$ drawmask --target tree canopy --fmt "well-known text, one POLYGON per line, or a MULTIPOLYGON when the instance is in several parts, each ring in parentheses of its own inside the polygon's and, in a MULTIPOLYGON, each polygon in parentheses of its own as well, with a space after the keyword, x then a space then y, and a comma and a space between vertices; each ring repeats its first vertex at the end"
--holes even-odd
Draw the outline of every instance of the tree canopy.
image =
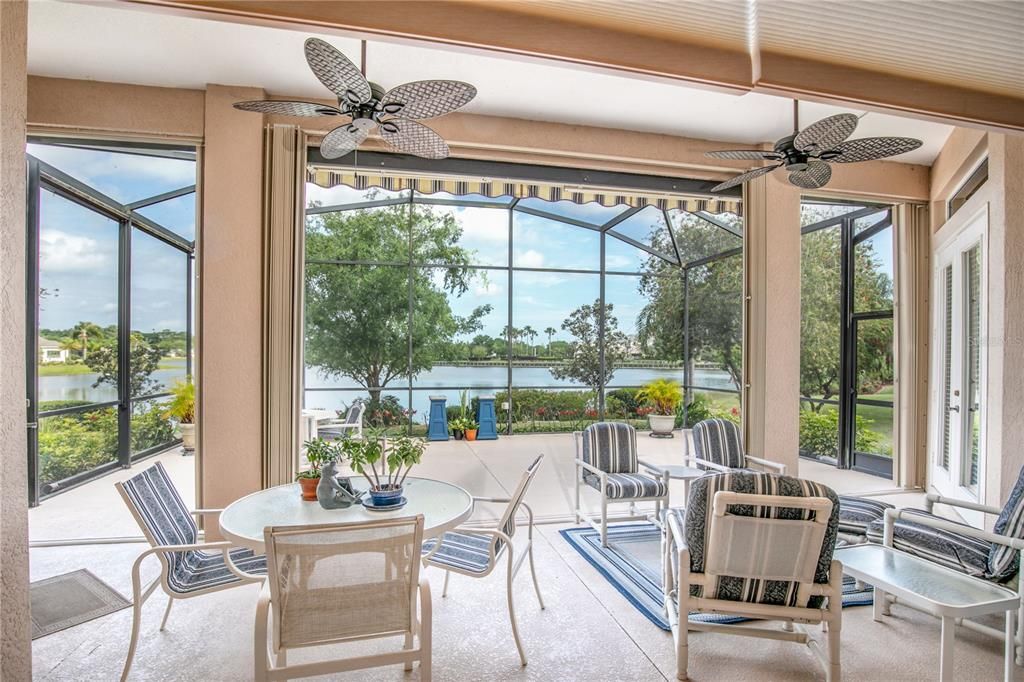
POLYGON ((604 367, 602 372, 600 357, 601 340, 600 329, 601 303, 599 299, 592 304, 585 304, 576 309, 561 323, 561 328, 573 337, 566 363, 551 368, 551 374, 558 380, 570 379, 590 387, 596 391, 611 381, 615 370, 626 353, 628 340, 625 334, 618 329, 618 320, 612 313, 614 307, 612 303, 604 305, 604 367))

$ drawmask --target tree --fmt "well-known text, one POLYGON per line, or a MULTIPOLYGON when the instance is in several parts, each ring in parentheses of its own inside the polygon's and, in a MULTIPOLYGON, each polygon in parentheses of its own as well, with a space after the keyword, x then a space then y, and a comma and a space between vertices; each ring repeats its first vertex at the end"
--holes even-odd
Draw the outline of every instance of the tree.
POLYGON ((532 343, 533 339, 537 336, 537 332, 529 325, 526 325, 521 331, 524 338, 530 340, 530 345, 528 348, 528 355, 535 355, 534 349, 532 343))
POLYGON ((87 360, 91 338, 93 341, 94 348, 105 339, 105 334, 103 329, 94 323, 86 321, 81 321, 70 330, 67 338, 62 341, 62 346, 70 350, 77 350, 81 352, 83 362, 87 360))
POLYGON ((604 367, 602 372, 600 357, 600 349, 602 340, 600 332, 601 304, 599 298, 592 305, 586 304, 578 308, 562 323, 561 328, 569 333, 573 339, 571 345, 567 363, 552 368, 551 373, 556 379, 563 380, 569 379, 590 387, 596 392, 604 385, 609 383, 618 364, 626 354, 627 336, 619 330, 617 318, 612 313, 614 304, 606 304, 603 311, 604 317, 604 367))
POLYGON ((547 327, 544 331, 548 338, 547 349, 548 356, 551 354, 551 344, 553 335, 557 333, 556 329, 552 327, 547 327))
POLYGON ((467 318, 454 315, 447 297, 465 294, 474 276, 468 265, 470 255, 457 244, 462 231, 453 216, 422 207, 399 206, 324 214, 311 217, 307 225, 306 310, 306 358, 326 376, 347 376, 368 390, 372 402, 379 402, 381 390, 397 377, 416 376, 443 356, 455 335, 476 330, 489 307, 480 305, 467 318), (410 261, 446 264, 444 268, 409 267, 410 261), (392 263, 396 265, 336 265, 340 262, 392 263))
MULTIPOLYGON (((158 367, 162 354, 161 349, 150 346, 140 334, 132 333, 130 342, 129 359, 130 372, 129 379, 130 397, 139 397, 155 393, 160 386, 160 382, 150 377, 158 367)), ((118 350, 116 344, 108 344, 95 349, 85 362, 99 375, 93 385, 95 389, 104 383, 117 388, 119 375, 118 350)))

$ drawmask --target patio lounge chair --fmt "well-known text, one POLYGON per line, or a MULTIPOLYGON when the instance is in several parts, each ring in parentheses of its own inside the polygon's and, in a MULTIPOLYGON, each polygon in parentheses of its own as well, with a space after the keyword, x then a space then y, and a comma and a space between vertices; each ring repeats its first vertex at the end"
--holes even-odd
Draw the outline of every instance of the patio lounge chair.
POLYGON ((669 477, 668 473, 651 464, 638 459, 635 429, 627 423, 599 422, 588 426, 584 431, 573 433, 576 451, 575 468, 575 512, 577 524, 584 521, 599 531, 602 546, 607 546, 608 504, 613 503, 629 503, 631 515, 620 519, 624 521, 644 520, 648 515, 637 515, 635 508, 635 502, 655 501, 655 518, 659 518, 661 510, 668 507, 669 477), (581 483, 596 489, 600 495, 600 523, 595 522, 581 507, 581 483), (644 467, 645 473, 640 473, 640 467, 644 467))
POLYGON ((745 454, 739 427, 731 421, 723 419, 709 419, 696 423, 692 429, 695 456, 687 457, 686 464, 693 464, 704 469, 721 472, 739 470, 756 471, 747 467, 753 464, 780 474, 786 474, 786 465, 745 454))
MULTIPOLYGON (((946 497, 930 492, 926 497, 926 510, 906 509, 888 509, 883 520, 870 523, 867 532, 868 539, 929 560, 958 571, 998 583, 1008 583, 1017 575, 1016 591, 1023 594, 1019 576, 1024 544, 1024 467, 1005 504, 1002 508, 946 497), (992 532, 932 514, 936 503, 997 516, 992 532)), ((1018 614, 1015 638, 1015 658, 1017 666, 1024 666, 1024 598, 1018 614)), ((1003 639, 1005 635, 1001 630, 965 619, 959 623, 964 627, 1003 639)), ((888 614, 888 604, 884 604, 883 612, 888 614)))
POLYGON ((809 645, 825 667, 828 681, 840 680, 840 642, 842 611, 842 564, 832 558, 838 525, 838 499, 831 489, 815 482, 769 473, 734 472, 706 476, 693 481, 687 509, 673 508, 666 512, 663 535, 663 580, 666 611, 676 645, 678 679, 685 680, 688 674, 688 629, 797 642, 809 645), (705 612, 784 622, 783 629, 687 621, 691 611, 705 612), (820 623, 827 627, 825 652, 801 629, 794 629, 793 623, 820 623))
POLYGON ((188 510, 162 464, 158 462, 129 479, 115 485, 151 546, 136 559, 132 568, 133 602, 133 619, 129 647, 121 678, 127 679, 137 645, 143 605, 159 585, 168 596, 168 602, 160 627, 164 631, 173 604, 176 599, 191 598, 261 580, 241 575, 236 569, 248 574, 263 574, 267 570, 265 557, 225 542, 197 543, 198 528, 192 516, 215 516, 223 510, 188 510), (144 559, 156 555, 161 563, 161 573, 144 589, 141 585, 140 569, 144 559))
POLYGON ((366 407, 364 402, 356 399, 348 409, 344 419, 328 420, 318 425, 317 434, 327 440, 336 440, 346 437, 361 439, 363 426, 362 420, 366 407))
POLYGON ((527 662, 519 634, 514 610, 512 589, 513 581, 523 563, 528 558, 534 586, 541 609, 544 607, 537 580, 532 550, 533 528, 533 512, 523 499, 545 455, 539 455, 523 475, 518 486, 510 498, 494 498, 474 497, 474 502, 503 503, 507 504, 497 528, 469 527, 461 526, 443 534, 440 540, 429 540, 424 544, 422 561, 427 566, 432 566, 445 570, 445 578, 442 597, 447 597, 448 582, 451 572, 476 578, 485 578, 495 569, 503 553, 507 558, 506 579, 507 601, 513 635, 520 657, 521 665, 525 666, 527 662), (516 517, 520 506, 526 511, 527 527, 527 542, 517 550, 513 547, 512 540, 518 525, 516 517))

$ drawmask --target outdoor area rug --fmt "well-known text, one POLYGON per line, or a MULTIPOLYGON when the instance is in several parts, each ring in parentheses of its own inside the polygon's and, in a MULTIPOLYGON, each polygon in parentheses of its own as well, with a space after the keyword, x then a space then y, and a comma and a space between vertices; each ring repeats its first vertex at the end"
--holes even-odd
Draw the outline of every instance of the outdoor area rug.
MULTIPOLYGON (((670 629, 664 613, 661 571, 661 530, 651 523, 615 524, 608 527, 608 548, 601 546, 599 532, 589 527, 579 527, 559 531, 565 540, 576 550, 634 606, 652 622, 663 630, 670 629)), ((872 604, 872 589, 869 585, 859 590, 852 578, 844 575, 843 592, 843 608, 872 604)), ((746 618, 711 614, 692 614, 691 619, 698 622, 727 623, 743 622, 746 618)))
POLYGON ((130 602, 86 569, 81 569, 72 572, 33 582, 30 587, 32 639, 39 638, 114 612, 130 606, 130 602))

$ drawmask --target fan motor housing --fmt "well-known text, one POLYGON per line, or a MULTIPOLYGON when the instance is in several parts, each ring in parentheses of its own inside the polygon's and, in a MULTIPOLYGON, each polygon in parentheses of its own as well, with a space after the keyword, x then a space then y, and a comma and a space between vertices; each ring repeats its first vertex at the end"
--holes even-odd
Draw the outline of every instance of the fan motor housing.
POLYGON ((779 140, 775 143, 774 150, 783 156, 782 161, 788 171, 803 171, 808 169, 808 154, 802 152, 796 149, 793 143, 795 135, 790 135, 779 140))

